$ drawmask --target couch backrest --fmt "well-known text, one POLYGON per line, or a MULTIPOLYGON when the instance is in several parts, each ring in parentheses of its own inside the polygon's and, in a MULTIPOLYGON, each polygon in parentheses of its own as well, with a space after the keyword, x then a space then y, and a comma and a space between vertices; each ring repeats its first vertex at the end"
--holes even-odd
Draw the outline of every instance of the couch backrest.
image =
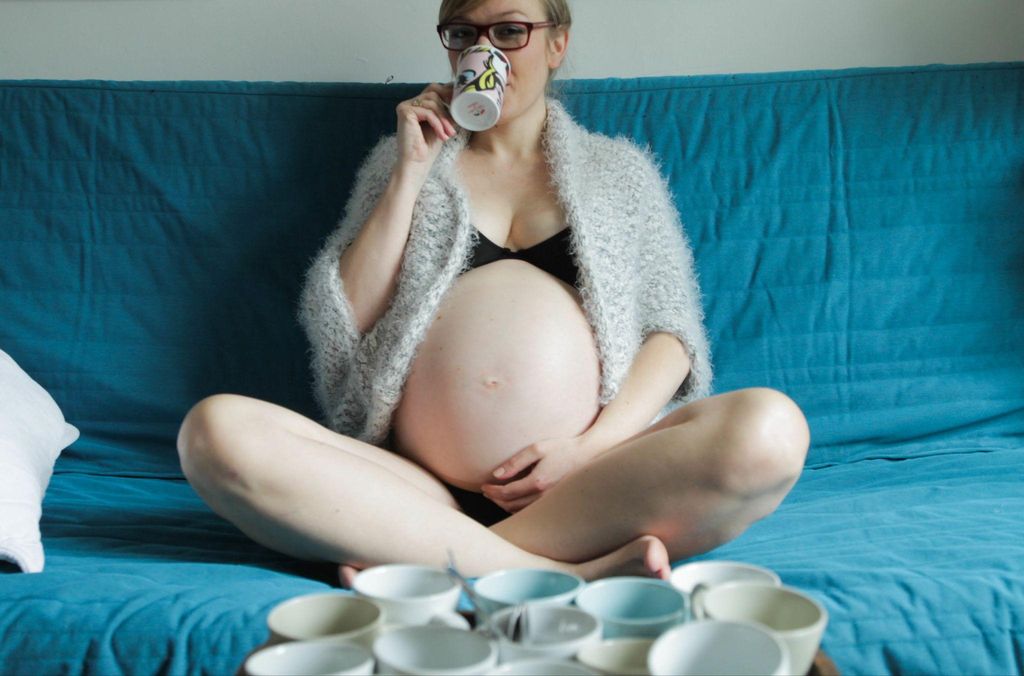
MULTIPOLYGON (((895 456, 1024 434, 1024 63, 970 66, 564 82, 561 97, 584 127, 649 143, 663 163, 697 258, 719 392, 756 384, 789 393, 808 412, 814 440, 811 462, 837 462, 870 455, 895 456)), ((104 472, 177 474, 174 434, 187 408, 208 393, 234 392, 267 399, 314 417, 305 339, 293 316, 302 273, 341 211, 360 161, 378 137, 393 130, 395 103, 420 89, 412 85, 185 82, 151 83, 0 81, 0 345, 50 391, 83 438, 65 453, 64 465, 104 472)))

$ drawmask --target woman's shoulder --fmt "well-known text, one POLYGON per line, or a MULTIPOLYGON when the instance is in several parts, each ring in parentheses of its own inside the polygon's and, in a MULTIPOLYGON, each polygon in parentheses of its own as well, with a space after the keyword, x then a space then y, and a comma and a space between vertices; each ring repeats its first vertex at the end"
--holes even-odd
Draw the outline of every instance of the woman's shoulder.
POLYGON ((661 170, 660 162, 649 146, 642 145, 632 138, 622 135, 612 137, 598 132, 589 132, 588 143, 587 164, 598 171, 611 184, 620 188, 629 187, 629 192, 644 195, 646 200, 665 185, 665 178, 661 170))
POLYGON ((596 158, 614 162, 620 165, 625 169, 643 168, 648 169, 657 167, 658 162, 655 155, 649 146, 642 146, 634 139, 625 135, 609 136, 599 132, 589 132, 591 139, 591 151, 596 158))
POLYGON ((613 136, 600 132, 586 129, 577 123, 578 132, 584 152, 585 161, 588 166, 601 168, 603 174, 613 176, 616 181, 627 181, 631 183, 650 183, 661 174, 660 161, 649 145, 642 144, 633 138, 623 134, 613 136))
POLYGON ((617 197, 633 204, 664 204, 667 197, 671 202, 671 192, 667 173, 663 170, 661 161, 651 146, 625 134, 612 135, 590 130, 572 120, 576 133, 577 161, 585 168, 591 193, 617 197))

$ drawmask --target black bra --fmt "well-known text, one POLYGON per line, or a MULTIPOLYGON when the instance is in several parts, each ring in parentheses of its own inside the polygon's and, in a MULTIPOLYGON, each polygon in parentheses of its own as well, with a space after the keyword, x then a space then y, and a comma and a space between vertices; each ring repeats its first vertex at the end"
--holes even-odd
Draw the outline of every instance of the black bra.
POLYGON ((478 242, 473 252, 471 268, 476 268, 498 260, 507 259, 517 259, 530 263, 564 281, 568 284, 578 288, 578 269, 570 250, 570 228, 566 227, 547 239, 528 248, 514 251, 498 245, 486 237, 477 228, 478 242))

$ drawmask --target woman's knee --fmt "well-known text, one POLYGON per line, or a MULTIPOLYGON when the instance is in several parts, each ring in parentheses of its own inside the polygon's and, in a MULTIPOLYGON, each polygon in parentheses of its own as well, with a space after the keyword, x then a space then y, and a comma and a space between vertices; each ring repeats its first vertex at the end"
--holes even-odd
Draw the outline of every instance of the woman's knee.
POLYGON ((186 478, 194 485, 201 483, 205 485, 224 479, 240 480, 244 477, 246 461, 250 459, 253 450, 247 440, 254 430, 251 398, 232 394, 215 394, 200 400, 186 414, 179 429, 177 440, 177 448, 181 465, 186 478))
POLYGON ((714 459, 716 478, 727 491, 740 494, 758 494, 794 483, 802 471, 810 443, 809 427, 802 411, 792 399, 778 390, 758 387, 731 392, 723 411, 718 432, 719 447, 714 459))

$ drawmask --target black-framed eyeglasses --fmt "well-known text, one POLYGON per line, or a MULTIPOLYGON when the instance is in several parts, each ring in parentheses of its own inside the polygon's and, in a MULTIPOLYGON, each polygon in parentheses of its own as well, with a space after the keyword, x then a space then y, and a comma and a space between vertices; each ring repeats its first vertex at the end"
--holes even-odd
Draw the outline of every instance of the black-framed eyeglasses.
POLYGON ((438 25, 437 31, 445 48, 452 51, 461 51, 476 44, 481 34, 486 33, 493 46, 504 51, 516 50, 528 46, 533 29, 555 26, 556 22, 550 21, 540 22, 504 21, 498 23, 483 25, 464 22, 454 22, 438 25))

